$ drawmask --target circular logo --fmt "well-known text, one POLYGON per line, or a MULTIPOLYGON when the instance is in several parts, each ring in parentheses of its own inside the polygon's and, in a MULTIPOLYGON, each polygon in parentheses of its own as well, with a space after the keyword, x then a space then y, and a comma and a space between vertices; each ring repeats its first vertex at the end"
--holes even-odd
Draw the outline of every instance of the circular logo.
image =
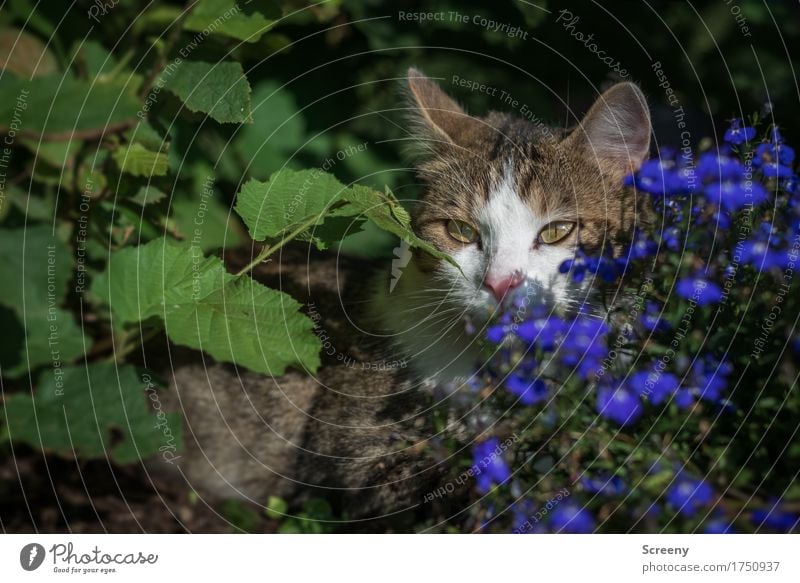
POLYGON ((29 543, 23 547, 20 553, 20 563, 23 569, 27 571, 32 571, 41 566, 45 558, 45 550, 43 546, 37 543, 29 543))

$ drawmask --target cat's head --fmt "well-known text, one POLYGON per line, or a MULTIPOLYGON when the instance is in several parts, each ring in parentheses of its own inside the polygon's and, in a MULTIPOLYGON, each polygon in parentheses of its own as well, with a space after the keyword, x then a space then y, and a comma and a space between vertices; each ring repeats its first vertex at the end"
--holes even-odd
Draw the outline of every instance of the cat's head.
POLYGON ((559 269, 563 261, 574 256, 578 244, 595 251, 612 246, 619 232, 629 230, 641 211, 622 185, 624 176, 639 167, 648 155, 651 127, 647 104, 641 91, 632 83, 619 83, 603 93, 571 132, 552 128, 507 114, 491 113, 485 117, 471 117, 432 80, 411 68, 408 79, 412 115, 419 146, 418 175, 425 188, 413 215, 415 231, 456 260, 464 274, 448 263, 420 254, 416 262, 421 277, 430 278, 429 286, 446 291, 449 298, 482 312, 506 298, 520 285, 563 303, 574 290, 559 269))

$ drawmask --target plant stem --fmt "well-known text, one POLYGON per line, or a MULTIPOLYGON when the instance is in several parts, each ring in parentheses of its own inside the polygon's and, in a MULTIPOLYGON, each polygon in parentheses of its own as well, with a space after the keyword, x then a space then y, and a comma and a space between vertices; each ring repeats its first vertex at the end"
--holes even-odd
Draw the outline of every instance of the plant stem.
POLYGON ((301 223, 292 231, 275 244, 266 246, 259 253, 256 258, 235 274, 239 276, 246 274, 272 254, 320 220, 330 209, 325 209, 324 211, 313 216, 301 223))
POLYGON ((123 340, 122 345, 119 350, 114 351, 108 358, 108 361, 119 363, 131 352, 138 347, 144 345, 147 341, 152 339, 162 332, 162 328, 153 328, 146 332, 141 332, 138 338, 139 342, 131 342, 131 339, 136 337, 132 335, 127 335, 123 340))

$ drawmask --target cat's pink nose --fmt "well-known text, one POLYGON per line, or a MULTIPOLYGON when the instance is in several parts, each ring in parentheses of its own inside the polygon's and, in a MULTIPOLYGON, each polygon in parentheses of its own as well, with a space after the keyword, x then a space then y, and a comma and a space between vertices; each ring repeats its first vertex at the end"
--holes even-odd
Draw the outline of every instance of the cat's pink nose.
POLYGON ((518 286, 524 281, 524 277, 518 271, 510 275, 498 278, 488 274, 484 280, 484 284, 491 292, 498 302, 502 302, 503 298, 511 291, 518 286))

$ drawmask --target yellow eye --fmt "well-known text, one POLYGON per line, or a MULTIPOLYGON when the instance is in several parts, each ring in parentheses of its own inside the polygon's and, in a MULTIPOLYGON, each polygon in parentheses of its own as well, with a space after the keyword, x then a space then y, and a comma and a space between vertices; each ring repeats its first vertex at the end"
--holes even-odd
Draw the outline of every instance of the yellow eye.
POLYGON ((473 243, 477 241, 479 237, 477 231, 472 226, 465 222, 451 219, 447 223, 446 227, 449 235, 456 240, 462 243, 467 244, 473 243))
POLYGON ((573 230, 576 224, 575 222, 567 221, 554 221, 543 228, 539 235, 539 242, 549 245, 557 243, 567 237, 573 230))

